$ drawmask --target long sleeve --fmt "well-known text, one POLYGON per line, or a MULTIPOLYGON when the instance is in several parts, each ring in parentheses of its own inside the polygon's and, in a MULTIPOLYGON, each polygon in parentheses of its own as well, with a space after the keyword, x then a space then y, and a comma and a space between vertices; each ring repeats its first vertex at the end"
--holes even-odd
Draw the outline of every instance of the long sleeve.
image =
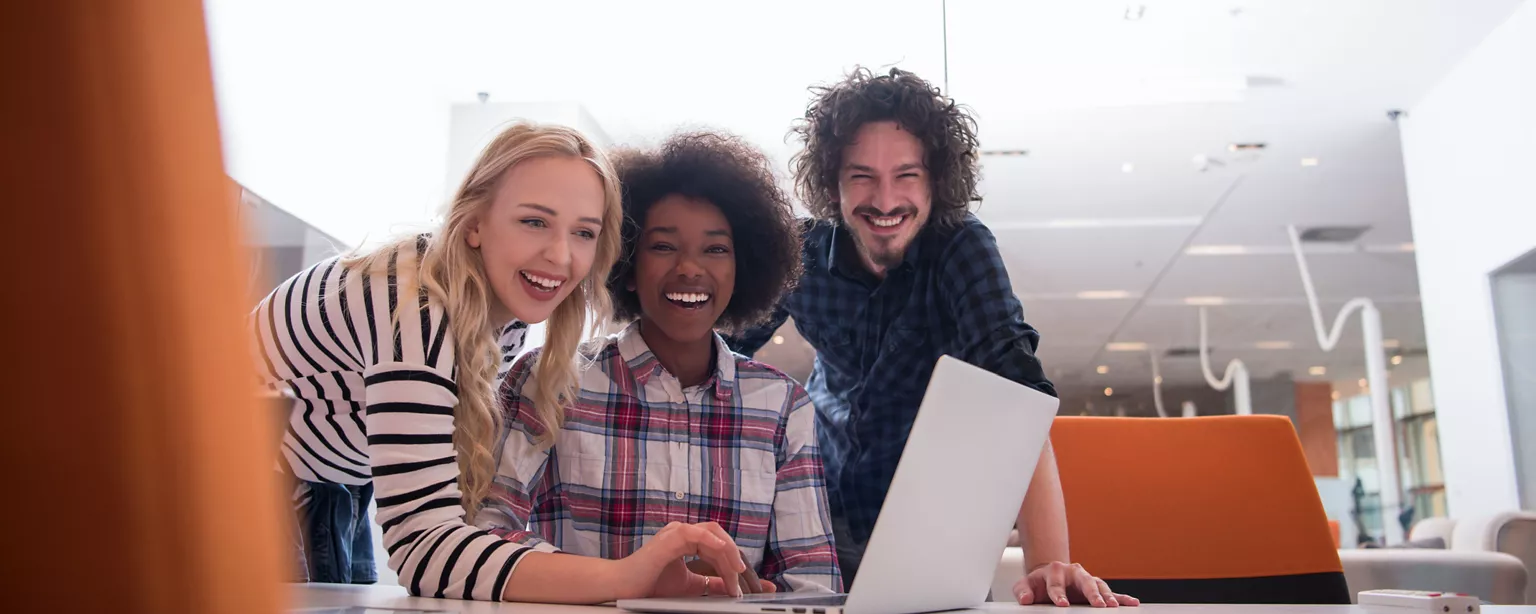
POLYGON ((960 338, 958 358, 1055 397, 1055 386, 1046 378, 1042 365, 1035 354, 1039 341, 1039 333, 1025 322, 1022 307, 1012 288, 1005 265, 993 234, 979 223, 963 225, 941 258, 944 263, 941 291, 953 307, 960 338))
MULTIPOLYGON (((529 549, 467 524, 459 487, 460 471, 453 442, 455 409, 459 391, 454 379, 455 349, 445 315, 438 305, 430 303, 408 275, 401 275, 397 284, 378 279, 365 291, 372 296, 369 328, 384 333, 376 336, 368 358, 378 357, 363 370, 368 450, 378 508, 377 519, 383 530, 389 564, 412 595, 498 601, 517 562, 529 549), (402 301, 415 302, 399 309, 399 325, 390 328, 389 310, 402 301)), ((395 281, 393 260, 388 281, 395 281)))
POLYGON ((734 352, 750 358, 768 342, 789 317, 785 297, 780 302, 768 320, 761 324, 724 338, 729 347, 734 352))
POLYGON ((523 391, 531 391, 532 372, 541 351, 533 350, 516 361, 501 382, 499 397, 506 416, 506 434, 497 453, 497 476, 486 504, 477 517, 478 525, 505 539, 546 552, 559 551, 545 537, 529 531, 532 508, 537 497, 550 489, 552 481, 546 471, 550 465, 551 451, 536 444, 536 438, 543 432, 534 416, 533 402, 523 391))
POLYGON ((814 409, 805 390, 791 381, 779 448, 776 487, 769 538, 759 570, 762 577, 775 583, 780 591, 842 592, 842 582, 833 539, 822 464, 817 444, 814 409))

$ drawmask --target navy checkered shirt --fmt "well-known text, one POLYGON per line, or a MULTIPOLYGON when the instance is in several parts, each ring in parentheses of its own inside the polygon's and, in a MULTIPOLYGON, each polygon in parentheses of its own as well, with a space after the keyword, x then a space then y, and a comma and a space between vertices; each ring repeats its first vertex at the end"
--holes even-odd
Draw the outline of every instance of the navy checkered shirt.
POLYGON ((844 518, 850 534, 837 536, 841 545, 861 545, 867 541, 884 500, 932 372, 940 355, 947 354, 1054 396, 1055 392, 1035 354, 1040 335, 1024 321, 1022 307, 1013 290, 994 236, 974 215, 968 214, 960 224, 947 229, 931 225, 921 230, 900 265, 889 270, 883 282, 863 268, 848 230, 828 221, 807 222, 803 249, 805 270, 797 289, 784 298, 771 321, 729 340, 734 350, 749 356, 757 351, 791 315, 800 333, 818 350, 814 368, 806 386, 815 408, 831 512, 844 518))

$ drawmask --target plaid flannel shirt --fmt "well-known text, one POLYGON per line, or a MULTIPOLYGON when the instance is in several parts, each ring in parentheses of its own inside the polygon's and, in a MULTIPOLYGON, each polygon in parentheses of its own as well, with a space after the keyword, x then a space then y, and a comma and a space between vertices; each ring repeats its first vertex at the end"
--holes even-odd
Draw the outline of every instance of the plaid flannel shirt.
POLYGON ((1040 335, 1026 323, 993 234, 971 213, 955 227, 941 228, 931 224, 921 231, 899 265, 890 269, 882 281, 862 267, 847 230, 830 221, 807 222, 803 249, 804 273, 797 288, 783 300, 771 321, 732 340, 733 347, 746 356, 757 352, 789 316, 818 353, 807 387, 815 406, 833 513, 845 520, 850 534, 837 536, 857 548, 870 537, 938 357, 948 354, 1048 394, 1056 395, 1035 354, 1040 335))
POLYGON ((717 522, 732 536, 760 577, 775 583, 780 591, 841 591, 842 584, 831 531, 812 407, 805 391, 790 378, 767 366, 733 354, 717 335, 718 359, 714 375, 701 386, 686 388, 655 359, 634 324, 584 355, 593 361, 580 377, 579 392, 551 449, 542 449, 533 442, 543 432, 534 416, 532 401, 520 392, 531 388, 538 350, 517 360, 500 387, 507 427, 497 453, 498 472, 491 495, 476 521, 507 539, 540 549, 613 559, 627 557, 669 523, 717 522))

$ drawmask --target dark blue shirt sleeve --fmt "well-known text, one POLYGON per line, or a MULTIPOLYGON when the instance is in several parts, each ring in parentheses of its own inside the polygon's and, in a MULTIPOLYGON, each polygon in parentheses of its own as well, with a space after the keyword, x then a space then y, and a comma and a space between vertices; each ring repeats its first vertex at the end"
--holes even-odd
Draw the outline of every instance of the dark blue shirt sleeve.
POLYGON ((1041 363, 1035 354, 1039 341, 1039 333, 1024 321, 1023 307, 1014 293, 994 235, 981 223, 970 223, 962 226, 941 257, 940 291, 942 298, 953 308, 959 333, 959 359, 1053 396, 1057 394, 1054 386, 1046 377, 1041 363))
POLYGON ((735 334, 724 336, 727 345, 734 352, 750 358, 770 340, 774 334, 786 321, 789 314, 784 300, 781 301, 768 320, 761 324, 735 334))

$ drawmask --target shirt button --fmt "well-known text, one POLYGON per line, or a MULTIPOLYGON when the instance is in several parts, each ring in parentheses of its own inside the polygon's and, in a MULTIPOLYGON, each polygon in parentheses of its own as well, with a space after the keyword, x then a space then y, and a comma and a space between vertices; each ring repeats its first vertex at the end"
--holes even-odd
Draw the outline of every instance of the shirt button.
POLYGON ((674 493, 675 499, 679 500, 683 500, 686 496, 684 492, 680 491, 674 493))

